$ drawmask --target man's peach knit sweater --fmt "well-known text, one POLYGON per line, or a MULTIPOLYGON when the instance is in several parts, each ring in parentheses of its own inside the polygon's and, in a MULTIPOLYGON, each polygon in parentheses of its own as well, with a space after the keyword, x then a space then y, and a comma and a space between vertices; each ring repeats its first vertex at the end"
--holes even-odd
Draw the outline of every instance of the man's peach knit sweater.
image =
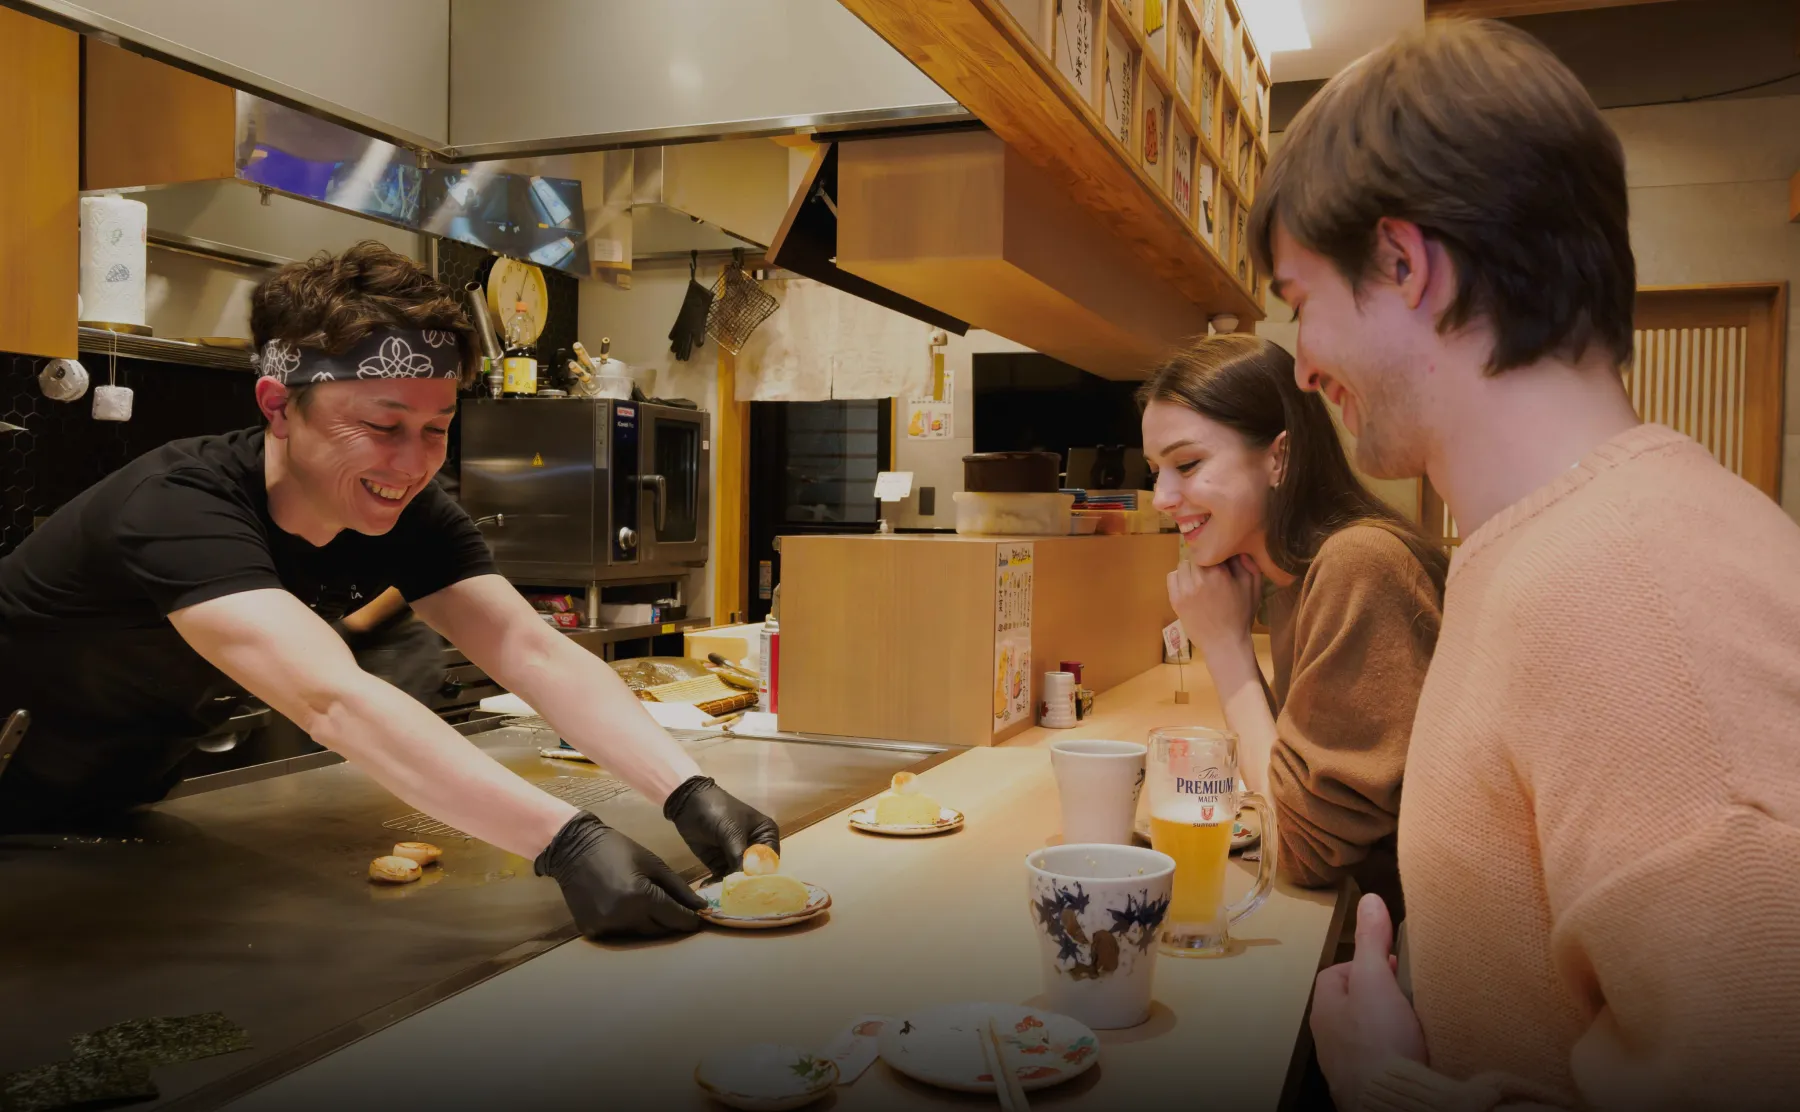
POLYGON ((1516 1103, 1621 1109, 1792 1106, 1800 1101, 1800 529, 1771 500, 1721 467, 1702 447, 1665 427, 1644 425, 1613 438, 1552 483, 1503 511, 1467 538, 1453 560, 1440 639, 1417 710, 1398 836, 1414 1000, 1430 1054, 1429 1068, 1395 1060, 1364 1089, 1365 1109, 1484 1108, 1516 1103))

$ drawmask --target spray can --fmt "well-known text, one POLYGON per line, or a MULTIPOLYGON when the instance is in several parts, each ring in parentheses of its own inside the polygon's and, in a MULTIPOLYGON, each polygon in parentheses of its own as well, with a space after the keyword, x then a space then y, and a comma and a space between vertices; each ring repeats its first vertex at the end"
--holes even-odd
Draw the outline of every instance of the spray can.
POLYGON ((760 635, 760 663, 758 692, 760 710, 772 713, 777 712, 778 684, 779 624, 772 612, 765 620, 760 635))

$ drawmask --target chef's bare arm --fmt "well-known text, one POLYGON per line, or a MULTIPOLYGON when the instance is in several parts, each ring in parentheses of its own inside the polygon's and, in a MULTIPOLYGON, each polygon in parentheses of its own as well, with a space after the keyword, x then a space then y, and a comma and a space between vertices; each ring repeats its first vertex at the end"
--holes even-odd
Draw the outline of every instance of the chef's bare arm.
POLYGON ((434 818, 523 857, 535 858, 577 811, 571 805, 534 788, 471 744, 415 699, 359 668, 344 642, 323 621, 286 590, 262 589, 230 595, 178 610, 169 616, 176 630, 200 655, 328 748, 343 755, 403 801, 434 818))
POLYGON ((466 579, 413 603, 415 612, 492 678, 523 698, 571 744, 659 804, 676 788, 701 771, 691 756, 653 720, 610 665, 547 625, 504 577, 490 574, 466 579))

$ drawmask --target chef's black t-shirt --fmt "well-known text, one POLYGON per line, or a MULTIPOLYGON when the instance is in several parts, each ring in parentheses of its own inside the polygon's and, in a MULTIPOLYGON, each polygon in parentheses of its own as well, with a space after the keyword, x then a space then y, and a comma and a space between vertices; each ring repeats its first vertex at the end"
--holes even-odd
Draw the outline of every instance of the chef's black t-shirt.
POLYGON ((494 568, 484 540, 463 510, 434 483, 417 495, 387 534, 372 536, 346 530, 321 548, 281 530, 270 517, 264 473, 263 429, 171 442, 143 456, 91 487, 56 512, 0 563, 0 715, 24 705, 35 718, 19 757, 25 758, 37 732, 157 740, 198 737, 228 717, 236 687, 181 639, 166 615, 226 595, 267 588, 287 589, 327 621, 354 611, 392 585, 410 602, 494 568))

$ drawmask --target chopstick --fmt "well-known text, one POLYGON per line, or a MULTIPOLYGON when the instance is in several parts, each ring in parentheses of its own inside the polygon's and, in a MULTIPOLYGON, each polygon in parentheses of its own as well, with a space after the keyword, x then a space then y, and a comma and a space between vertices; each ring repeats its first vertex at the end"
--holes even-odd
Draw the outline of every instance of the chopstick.
POLYGON ((1007 1066, 1003 1044, 994 1020, 990 1015, 984 1029, 978 1033, 983 1050, 984 1060, 995 1080, 996 1093, 1003 1112, 1029 1112, 1029 1102, 1014 1072, 1007 1066))

